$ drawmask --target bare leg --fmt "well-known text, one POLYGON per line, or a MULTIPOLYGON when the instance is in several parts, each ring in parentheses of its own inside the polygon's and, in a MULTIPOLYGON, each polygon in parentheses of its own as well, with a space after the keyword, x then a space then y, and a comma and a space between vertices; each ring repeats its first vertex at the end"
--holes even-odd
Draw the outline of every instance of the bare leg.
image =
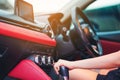
POLYGON ((70 80, 96 80, 96 78, 98 74, 97 72, 91 70, 83 69, 74 69, 69 71, 70 80))
POLYGON ((111 70, 113 70, 117 68, 113 68, 111 69, 99 69, 101 70, 92 69, 94 70, 90 69, 91 70, 87 69, 74 69, 69 71, 70 79, 71 80, 96 80, 98 73, 104 75, 105 75, 111 70))
POLYGON ((99 72, 99 74, 106 75, 109 71, 117 69, 118 68, 113 68, 109 69, 101 69, 99 72))

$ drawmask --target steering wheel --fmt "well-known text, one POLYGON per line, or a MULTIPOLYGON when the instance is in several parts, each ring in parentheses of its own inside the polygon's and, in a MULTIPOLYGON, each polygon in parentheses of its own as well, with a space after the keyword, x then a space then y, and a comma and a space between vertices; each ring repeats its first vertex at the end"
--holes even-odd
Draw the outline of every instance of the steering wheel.
POLYGON ((76 35, 76 39, 80 40, 78 42, 77 40, 77 45, 83 45, 81 46, 76 46, 76 45, 74 46, 81 50, 84 50, 85 49, 89 55, 93 56, 91 57, 99 56, 103 54, 102 51, 102 47, 99 39, 93 27, 88 19, 85 15, 78 7, 73 7, 75 8, 72 8, 71 16, 73 25, 74 26, 74 30, 73 30, 75 34, 73 36, 75 37, 76 35))

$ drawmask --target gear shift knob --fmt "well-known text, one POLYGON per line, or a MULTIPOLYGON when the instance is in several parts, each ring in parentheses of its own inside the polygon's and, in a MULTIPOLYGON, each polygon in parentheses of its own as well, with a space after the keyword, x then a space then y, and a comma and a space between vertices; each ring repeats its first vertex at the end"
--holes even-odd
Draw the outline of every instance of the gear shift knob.
POLYGON ((63 78, 63 80, 69 80, 69 69, 64 66, 60 66, 60 71, 59 72, 60 74, 63 78))

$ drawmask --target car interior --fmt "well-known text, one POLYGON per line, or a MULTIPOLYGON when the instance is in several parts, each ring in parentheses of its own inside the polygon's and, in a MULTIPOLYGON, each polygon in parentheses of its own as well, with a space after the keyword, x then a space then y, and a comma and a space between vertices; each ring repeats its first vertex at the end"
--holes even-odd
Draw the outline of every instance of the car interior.
MULTIPOLYGON (((96 57, 112 53, 116 51, 120 50, 120 1, 118 0, 113 1, 111 0, 106 1, 102 0, 58 0, 54 1, 54 0, 50 1, 51 5, 50 5, 45 1, 49 1, 47 0, 46 0, 42 2, 42 0, 1 0, 0 3, 0 80, 64 80, 60 76, 56 74, 53 68, 53 64, 59 60, 59 59, 63 59, 71 61, 79 60, 96 57), (41 5, 45 2, 46 9, 47 8, 46 12, 42 12, 43 7, 39 7, 38 6, 38 5, 43 6, 41 5), (54 10, 49 8, 53 5, 53 9, 54 8, 59 4, 59 9, 55 11, 51 11, 54 10), (57 2, 54 5, 53 2, 57 2), (51 10, 50 12, 47 10, 51 10), (34 11, 36 10, 37 12, 34 11)), ((63 69, 63 73, 67 71, 66 69, 67 68, 63 69)))

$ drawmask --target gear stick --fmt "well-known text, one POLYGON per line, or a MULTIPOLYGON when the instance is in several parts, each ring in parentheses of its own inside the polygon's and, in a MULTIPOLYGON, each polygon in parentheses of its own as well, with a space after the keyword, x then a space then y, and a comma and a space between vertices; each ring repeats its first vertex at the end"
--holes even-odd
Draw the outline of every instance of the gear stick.
POLYGON ((69 80, 69 69, 64 66, 60 66, 60 71, 59 72, 63 79, 64 80, 69 80))

